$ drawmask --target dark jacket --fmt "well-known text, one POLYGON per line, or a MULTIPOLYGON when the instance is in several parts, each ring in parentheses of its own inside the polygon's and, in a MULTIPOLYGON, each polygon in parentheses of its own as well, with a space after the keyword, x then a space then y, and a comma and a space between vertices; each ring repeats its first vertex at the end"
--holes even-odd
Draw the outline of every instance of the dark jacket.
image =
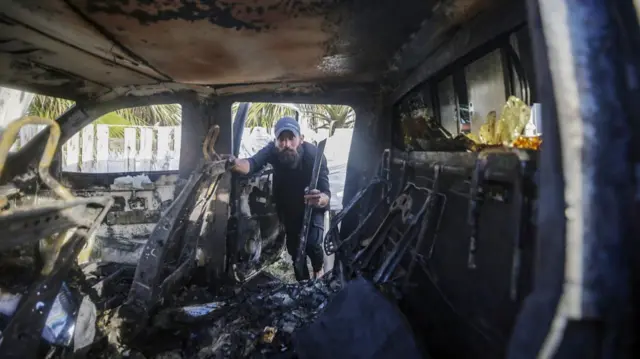
MULTIPOLYGON (((310 184, 317 147, 304 141, 301 150, 301 160, 295 168, 290 168, 280 165, 277 156, 277 149, 274 142, 270 143, 249 159, 250 165, 250 173, 255 173, 270 163, 274 169, 274 197, 279 217, 288 232, 296 233, 301 230, 305 207, 304 199, 305 189, 310 184)), ((317 189, 326 194, 330 198, 331 194, 328 177, 327 161, 323 154, 317 189)), ((312 224, 324 228, 324 214, 326 208, 313 210, 312 224)))

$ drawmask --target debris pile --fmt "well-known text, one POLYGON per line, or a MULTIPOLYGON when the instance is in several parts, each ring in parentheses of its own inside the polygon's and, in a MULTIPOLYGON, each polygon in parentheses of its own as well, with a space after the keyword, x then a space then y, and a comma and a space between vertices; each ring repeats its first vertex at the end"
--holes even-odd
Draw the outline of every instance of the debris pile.
POLYGON ((118 318, 114 310, 105 312, 99 326, 104 335, 104 345, 97 345, 88 356, 94 358, 132 357, 141 358, 248 358, 295 357, 295 349, 292 344, 292 333, 314 320, 323 310, 331 298, 340 288, 338 282, 330 273, 321 280, 287 284, 266 274, 239 288, 234 288, 206 303, 201 300, 213 299, 203 294, 202 288, 189 287, 175 297, 178 302, 187 297, 199 303, 161 309, 151 318, 148 329, 127 345, 114 342, 118 318))

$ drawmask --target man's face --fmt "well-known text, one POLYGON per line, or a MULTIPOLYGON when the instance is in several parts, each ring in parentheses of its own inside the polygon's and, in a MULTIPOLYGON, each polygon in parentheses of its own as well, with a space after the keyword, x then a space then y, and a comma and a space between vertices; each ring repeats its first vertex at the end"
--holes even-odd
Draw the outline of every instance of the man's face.
POLYGON ((279 136, 276 141, 276 147, 278 150, 278 157, 281 163, 288 166, 294 167, 298 163, 299 157, 299 148, 304 139, 300 137, 295 136, 292 132, 288 131, 284 131, 279 136))

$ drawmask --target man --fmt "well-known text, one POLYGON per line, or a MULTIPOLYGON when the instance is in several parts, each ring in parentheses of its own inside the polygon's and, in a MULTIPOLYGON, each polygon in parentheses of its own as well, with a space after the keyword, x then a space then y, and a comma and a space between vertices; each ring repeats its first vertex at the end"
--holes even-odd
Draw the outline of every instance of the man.
MULTIPOLYGON (((295 119, 288 117, 282 117, 275 125, 274 130, 276 139, 268 144, 251 158, 243 159, 237 159, 231 158, 231 171, 241 174, 255 173, 270 163, 274 169, 274 197, 280 222, 284 225, 288 252, 295 264, 299 245, 306 203, 314 207, 306 247, 306 254, 311 260, 314 278, 320 278, 323 274, 323 265, 324 253, 322 244, 324 228, 324 213, 329 206, 330 198, 330 191, 326 158, 323 155, 318 182, 317 189, 307 192, 307 188, 311 180, 313 166, 317 151, 317 147, 305 141, 298 123, 295 119)), ((306 262, 302 274, 295 270, 296 280, 308 279, 309 275, 306 262)))

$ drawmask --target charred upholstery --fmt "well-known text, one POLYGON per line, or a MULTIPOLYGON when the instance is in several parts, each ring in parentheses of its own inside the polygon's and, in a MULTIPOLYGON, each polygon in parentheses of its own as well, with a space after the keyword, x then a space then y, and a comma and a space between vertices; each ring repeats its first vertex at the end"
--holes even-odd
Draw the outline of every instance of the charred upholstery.
POLYGON ((206 0, 194 1, 162 0, 4 0, 0 5, 0 84, 42 93, 79 100, 163 92, 194 91, 204 94, 212 94, 226 87, 248 85, 246 92, 257 91, 252 87, 276 83, 281 84, 341 82, 371 82, 380 80, 387 74, 395 55, 408 51, 406 44, 416 33, 421 41, 434 25, 438 27, 433 39, 424 40, 425 46, 437 46, 444 36, 466 21, 500 0, 404 0, 401 8, 392 0, 377 1, 359 0, 206 0))

